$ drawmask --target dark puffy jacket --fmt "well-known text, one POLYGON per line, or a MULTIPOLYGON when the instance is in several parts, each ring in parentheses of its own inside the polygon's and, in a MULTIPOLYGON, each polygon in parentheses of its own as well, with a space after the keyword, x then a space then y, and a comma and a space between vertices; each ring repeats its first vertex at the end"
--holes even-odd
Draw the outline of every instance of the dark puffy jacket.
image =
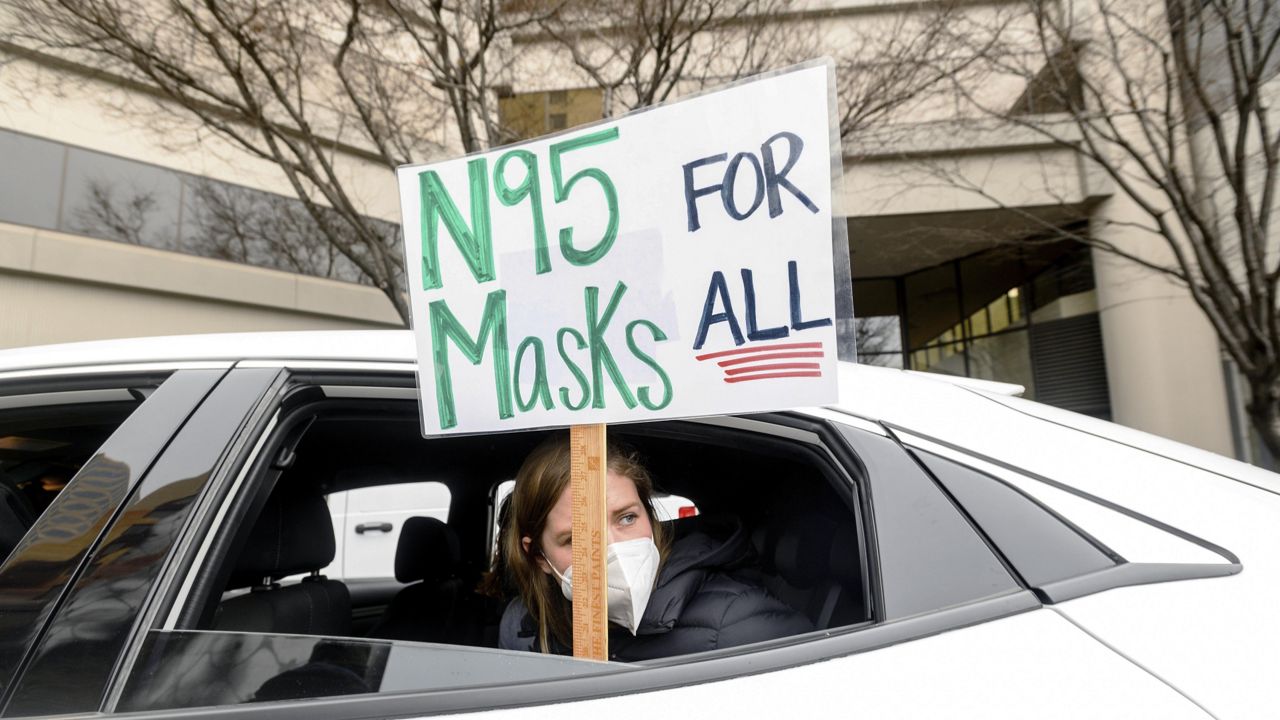
MULTIPOLYGON (((753 550, 743 526, 736 519, 707 517, 676 524, 682 531, 667 556, 635 636, 611 623, 609 641, 610 659, 621 661, 638 661, 731 647, 811 631, 812 623, 753 581, 743 566, 751 560, 753 550)), ((518 596, 505 610, 500 627, 500 648, 537 651, 537 626, 518 596)), ((569 655, 570 649, 550 641, 552 652, 569 655)))

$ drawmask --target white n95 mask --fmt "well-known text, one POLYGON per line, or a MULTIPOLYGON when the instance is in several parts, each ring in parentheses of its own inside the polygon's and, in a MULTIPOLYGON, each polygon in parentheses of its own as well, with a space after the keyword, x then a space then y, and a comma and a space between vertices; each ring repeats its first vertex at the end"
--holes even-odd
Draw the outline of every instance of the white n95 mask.
MULTIPOLYGON (((607 545, 607 615, 609 620, 627 629, 635 635, 654 586, 660 561, 660 554, 652 538, 633 539, 607 545)), ((562 574, 547 560, 550 568, 560 582, 562 592, 567 599, 572 601, 572 565, 562 574)))

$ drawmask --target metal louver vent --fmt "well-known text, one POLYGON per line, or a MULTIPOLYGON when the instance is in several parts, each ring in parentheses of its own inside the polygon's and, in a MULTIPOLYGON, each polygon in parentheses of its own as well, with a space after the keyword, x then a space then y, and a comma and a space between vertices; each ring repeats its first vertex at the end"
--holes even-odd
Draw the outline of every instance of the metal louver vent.
POLYGON ((1098 314, 1087 314, 1059 320, 1033 324, 1030 329, 1030 349, 1036 397, 1037 401, 1065 409, 1109 420, 1111 416, 1108 387, 1099 318, 1098 314))

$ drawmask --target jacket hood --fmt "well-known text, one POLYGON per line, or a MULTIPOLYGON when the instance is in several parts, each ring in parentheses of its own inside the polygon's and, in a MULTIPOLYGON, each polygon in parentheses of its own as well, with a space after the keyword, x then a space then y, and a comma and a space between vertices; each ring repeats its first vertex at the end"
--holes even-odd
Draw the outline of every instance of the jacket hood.
POLYGON ((748 536, 741 522, 736 517, 720 516, 700 516, 696 518, 670 523, 668 527, 676 536, 660 570, 656 584, 636 633, 642 635, 666 632, 674 627, 689 600, 696 595, 708 575, 714 571, 723 571, 741 563, 749 557, 752 551, 748 536))

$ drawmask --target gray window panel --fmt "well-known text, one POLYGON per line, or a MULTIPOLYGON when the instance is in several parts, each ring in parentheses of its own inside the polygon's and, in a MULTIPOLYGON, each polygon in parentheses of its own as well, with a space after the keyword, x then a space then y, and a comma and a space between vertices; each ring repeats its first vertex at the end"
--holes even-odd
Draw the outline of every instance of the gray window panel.
POLYGON ((876 354, 902 351, 900 319, 896 314, 885 316, 864 316, 855 318, 856 340, 859 354, 876 354))
MULTIPOLYGON (((92 237, 349 282, 370 284, 368 276, 324 236, 298 199, 198 177, 139 162, 0 130, 0 221, 70 232, 92 237)), ((401 254, 398 224, 365 217, 365 224, 382 238, 394 258, 401 254)), ((364 249, 353 231, 335 216, 334 228, 349 235, 343 241, 354 246, 356 254, 376 264, 371 252, 364 249)), ((395 285, 403 287, 403 274, 391 279, 395 285)))
POLYGON ((627 665, 594 662, 552 655, 457 646, 404 644, 365 639, 216 632, 151 632, 138 663, 117 707, 118 711, 182 708, 360 694, 450 690, 478 686, 492 686, 621 672, 629 669, 627 665))
POLYGON ((1013 488, 992 477, 927 452, 911 450, 983 530, 1028 584, 1035 587, 1096 572, 1117 564, 1105 552, 1055 514, 1013 488))
POLYGON ((865 467, 869 483, 885 619, 897 619, 1022 590, 1017 581, 940 488, 895 441, 841 425, 843 435, 865 467))
POLYGON ((955 267, 949 263, 908 275, 905 280, 906 316, 906 332, 909 349, 913 350, 939 342, 946 342, 939 337, 960 323, 961 319, 955 267))
POLYGON ((1034 364, 1029 347, 1030 343, 1028 330, 1014 330, 972 339, 968 344, 970 376, 975 378, 1022 385, 1026 389, 1022 396, 1028 399, 1042 400, 1037 396, 1038 388, 1035 383, 1034 364))
MULTIPOLYGON (((367 276, 327 238, 301 201, 296 198, 251 189, 201 178, 187 178, 181 238, 182 249, 193 254, 290 272, 351 282, 368 283, 367 276)), ((397 225, 366 218, 367 223, 380 233, 393 253, 400 253, 397 225)), ((361 241, 343 220, 334 213, 332 227, 349 234, 343 241, 361 252, 361 241)))
POLYGON ((735 648, 634 665, 590 662, 564 657, 454 646, 404 644, 362 639, 191 632, 151 632, 118 705, 107 712, 151 710, 155 719, 246 716, 291 720, 421 716, 533 706, 668 689, 785 669, 882 648, 1039 608, 1033 593, 1025 591, 892 623, 847 628, 757 644, 750 653, 735 648), (292 696, 291 702, 264 702, 234 709, 206 703, 281 699, 292 696))
POLYGON ((0 221, 49 229, 57 229, 59 199, 64 161, 65 148, 60 144, 0 130, 0 221))
POLYGON ((68 152, 66 182, 60 230, 94 237, 167 250, 176 250, 181 202, 181 175, 175 172, 94 152, 71 148, 68 152))
MULTIPOLYGON (((81 564, 94 550, 111 517, 164 448, 168 440, 223 373, 215 370, 183 370, 165 380, 150 374, 127 379, 86 376, 66 381, 22 381, 0 388, 0 392, 11 390, 18 395, 29 395, 47 390, 56 392, 160 386, 116 427, 99 448, 93 436, 82 431, 54 438, 48 419, 66 418, 67 407, 54 405, 44 416, 45 433, 32 439, 59 439, 87 444, 88 461, 50 502, 0 568, 0 603, 0 687, 0 691, 13 692, 8 685, 14 672, 23 666, 37 643, 47 639, 46 623, 59 609, 81 564)), ((111 617, 111 602, 97 609, 94 617, 111 617)), ((12 483, 22 468, 6 469, 4 482, 12 483)), ((68 656, 80 658, 83 647, 77 646, 68 656)), ((59 693, 66 689, 66 683, 55 683, 59 693)))

